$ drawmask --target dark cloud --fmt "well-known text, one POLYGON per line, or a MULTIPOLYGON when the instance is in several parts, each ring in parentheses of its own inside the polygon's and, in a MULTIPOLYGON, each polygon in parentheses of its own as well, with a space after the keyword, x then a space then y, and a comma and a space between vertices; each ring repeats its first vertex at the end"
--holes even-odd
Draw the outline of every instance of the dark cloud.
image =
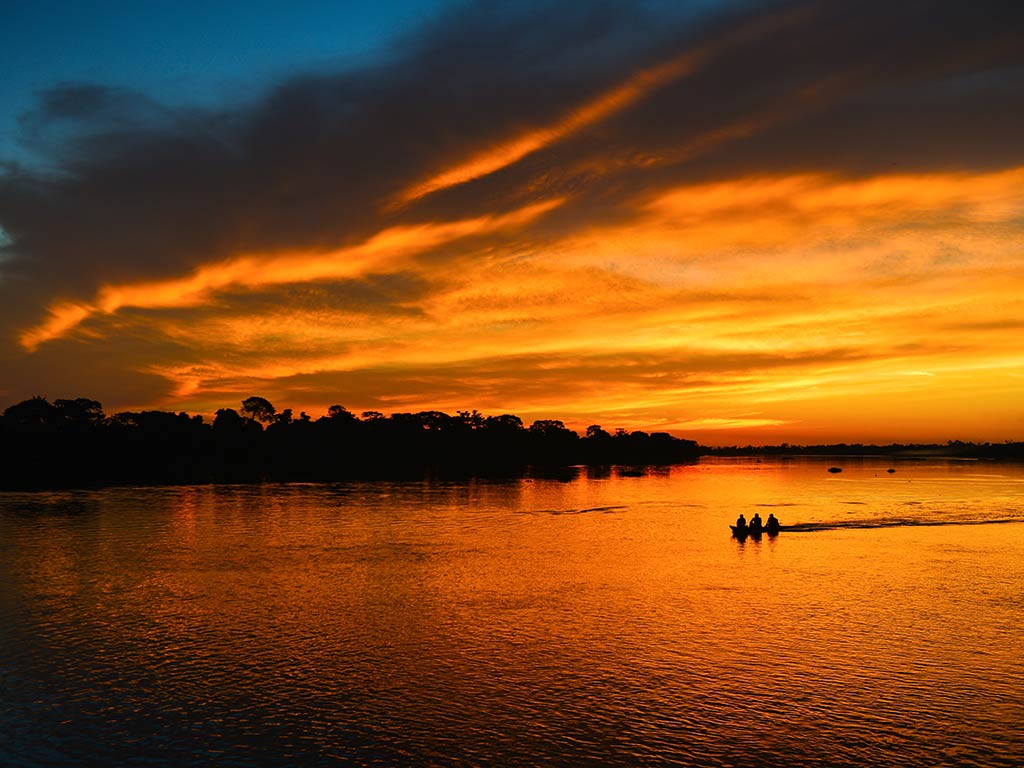
MULTIPOLYGON (((229 291, 219 295, 216 301, 205 307, 198 308, 199 313, 217 314, 226 310, 239 314, 258 314, 272 311, 291 310, 310 312, 339 312, 368 316, 397 315, 422 314, 416 303, 431 293, 433 284, 423 277, 410 271, 382 274, 373 274, 357 279, 315 283, 291 284, 268 289, 248 291, 229 291)), ((196 310, 192 309, 189 314, 193 317, 196 310)))
MULTIPOLYGON (((128 280, 175 274, 220 255, 235 251, 335 245, 356 240, 386 224, 378 213, 383 203, 418 173, 430 172, 469 145, 554 113, 615 78, 616 57, 597 55, 605 44, 622 55, 639 46, 634 29, 632 47, 623 44, 626 4, 608 3, 566 14, 555 5, 530 5, 511 13, 484 2, 440 20, 395 49, 391 64, 364 71, 300 76, 283 84, 258 103, 214 111, 161 109, 143 95, 94 85, 62 85, 41 96, 40 106, 22 121, 30 141, 51 147, 49 171, 9 167, 0 178, 0 221, 14 241, 4 273, 33 280, 45 274, 48 292, 88 293, 100 279, 128 280)), ((631 12, 634 23, 644 14, 631 12)))
MULTIPOLYGON (((421 203, 421 209, 440 214, 446 210, 535 194, 570 195, 570 203, 547 223, 559 231, 572 231, 581 221, 627 219, 634 215, 633 200, 674 184, 750 174, 815 171, 857 176, 879 173, 939 170, 983 170, 1024 164, 1024 101, 1017 98, 1024 74, 1024 6, 1012 2, 913 2, 896 4, 872 1, 857 3, 771 3, 703 27, 674 29, 651 43, 644 55, 620 66, 620 81, 638 69, 685 49, 706 46, 712 55, 691 74, 654 91, 635 106, 490 175, 434 195, 421 203)), ((594 92, 580 87, 576 104, 594 92)))
POLYGON ((19 117, 20 139, 31 149, 58 162, 74 167, 80 156, 101 155, 99 150, 111 142, 95 142, 103 137, 119 139, 107 159, 112 160, 125 151, 124 143, 134 136, 158 131, 181 130, 180 114, 166 108, 142 94, 127 89, 85 83, 81 84, 61 84, 41 93, 36 108, 19 117))
MULTIPOLYGON (((23 125, 36 140, 55 132, 65 140, 52 151, 53 173, 11 168, 0 177, 0 222, 14 240, 5 274, 46 275, 49 291, 86 292, 101 278, 127 280, 176 274, 224 253, 349 243, 388 223, 381 206, 404 185, 465 156, 471 150, 551 120, 641 68, 687 48, 722 38, 749 18, 802 10, 794 20, 726 46, 689 77, 654 93, 635 108, 495 175, 424 203, 422 215, 461 215, 512 203, 517 176, 533 176, 623 148, 656 156, 733 122, 767 115, 802 89, 822 86, 821 106, 793 104, 793 115, 771 115, 770 131, 759 145, 757 135, 727 148, 751 163, 799 162, 795 154, 852 165, 937 155, 936 144, 967 160, 980 153, 964 147, 984 145, 988 155, 1007 150, 1024 111, 997 74, 991 83, 923 92, 939 80, 1023 62, 1024 6, 1008 2, 768 3, 699 25, 690 17, 658 19, 665 7, 623 2, 593 3, 473 4, 438 20, 397 46, 390 63, 363 71, 301 76, 282 85, 257 104, 214 111, 168 109, 139 94, 92 85, 60 86, 47 93, 23 125), (982 124, 969 122, 964 113, 978 114, 982 124), (996 134, 996 147, 978 132, 996 134)), ((659 183, 644 173, 639 179, 565 180, 555 191, 619 194, 621 186, 659 183)))
POLYGON ((71 398, 88 395, 101 399, 106 406, 141 406, 164 401, 171 393, 173 385, 167 378, 139 365, 140 360, 173 359, 177 361, 190 361, 198 358, 196 351, 186 346, 163 337, 137 333, 128 325, 115 345, 100 337, 59 339, 40 348, 35 354, 19 356, 14 367, 6 367, 4 375, 0 379, 0 403, 4 406, 38 394, 48 398, 71 398))
POLYGON ((624 159, 622 171, 605 179, 569 177, 570 186, 584 185, 591 198, 610 198, 613 206, 626 194, 684 182, 761 173, 813 170, 857 176, 890 171, 968 170, 1024 164, 1024 146, 1016 139, 1024 130, 1024 101, 1014 96, 1021 88, 1024 69, 1024 6, 1012 3, 909 2, 901 3, 860 2, 856 3, 811 3, 790 22, 725 50, 696 73, 656 92, 576 144, 551 147, 548 157, 533 157, 535 175, 547 167, 572 167, 579 158, 607 152, 624 159))

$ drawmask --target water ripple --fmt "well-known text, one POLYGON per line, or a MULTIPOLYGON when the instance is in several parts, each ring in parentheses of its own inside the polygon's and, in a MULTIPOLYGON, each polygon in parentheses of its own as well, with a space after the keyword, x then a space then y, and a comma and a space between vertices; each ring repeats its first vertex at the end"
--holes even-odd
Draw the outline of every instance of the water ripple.
POLYGON ((734 466, 683 468, 668 478, 433 484, 416 483, 112 490, 36 498, 29 494, 0 496, 0 766, 121 766, 415 765, 1018 766, 1024 763, 1024 662, 1019 607, 1024 594, 1024 535, 1019 492, 989 476, 958 486, 914 476, 921 506, 858 489, 857 480, 824 486, 816 473, 788 475, 764 463, 753 473, 734 466), (786 532, 857 531, 857 535, 793 536, 740 544, 723 537, 725 520, 780 497, 806 520, 786 532), (850 519, 843 501, 864 501, 850 519))

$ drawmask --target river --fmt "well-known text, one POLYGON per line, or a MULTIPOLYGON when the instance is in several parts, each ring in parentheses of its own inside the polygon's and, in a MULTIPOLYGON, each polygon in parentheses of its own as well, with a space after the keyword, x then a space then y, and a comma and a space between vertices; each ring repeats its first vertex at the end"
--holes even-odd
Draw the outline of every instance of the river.
POLYGON ((666 468, 567 471, 559 477, 488 480, 170 487, 0 494, 0 766, 566 765, 855 766, 1021 766, 1024 762, 1024 469, 1020 465, 947 461, 722 459, 666 468), (732 539, 727 525, 740 514, 775 513, 790 530, 758 541, 732 539))

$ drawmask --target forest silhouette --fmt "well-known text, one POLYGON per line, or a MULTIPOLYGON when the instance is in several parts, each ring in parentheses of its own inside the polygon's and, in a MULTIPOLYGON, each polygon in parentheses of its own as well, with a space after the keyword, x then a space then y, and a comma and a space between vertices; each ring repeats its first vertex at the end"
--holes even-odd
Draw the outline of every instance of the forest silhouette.
POLYGON ((679 439, 663 432, 608 432, 593 424, 582 438, 558 420, 537 420, 528 426, 516 415, 485 416, 477 411, 397 413, 364 412, 359 416, 336 404, 318 419, 286 409, 279 412, 267 399, 253 396, 243 400, 240 409, 221 408, 210 424, 200 415, 159 411, 122 412, 107 416, 99 402, 85 398, 54 400, 35 397, 6 408, 0 421, 0 436, 5 452, 2 487, 51 487, 130 483, 185 483, 327 480, 362 478, 421 477, 428 473, 467 474, 521 473, 525 467, 551 468, 582 464, 671 463, 696 459, 700 449, 695 441, 679 439))
POLYGON ((278 411, 269 400, 256 396, 246 398, 239 409, 221 408, 210 423, 200 415, 152 410, 105 415, 100 401, 84 398, 47 400, 39 395, 6 408, 0 421, 0 442, 4 452, 0 489, 79 487, 119 484, 190 484, 228 482, 295 481, 549 474, 577 465, 642 467, 695 461, 702 455, 897 455, 902 453, 1016 460, 1024 460, 1024 443, 978 444, 952 441, 944 445, 912 445, 866 446, 858 444, 708 448, 665 432, 607 431, 595 423, 582 436, 555 419, 536 420, 527 427, 520 417, 510 414, 486 416, 477 411, 396 413, 364 412, 358 416, 340 405, 332 405, 324 416, 314 419, 304 412, 295 417, 291 408, 278 411))

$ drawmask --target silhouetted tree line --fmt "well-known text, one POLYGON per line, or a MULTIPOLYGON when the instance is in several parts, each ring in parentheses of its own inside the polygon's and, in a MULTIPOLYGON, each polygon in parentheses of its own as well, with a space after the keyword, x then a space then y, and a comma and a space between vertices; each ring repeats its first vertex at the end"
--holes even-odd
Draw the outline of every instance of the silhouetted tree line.
POLYGON ((320 480, 422 476, 426 473, 476 474, 519 473, 528 467, 556 467, 573 465, 664 464, 693 460, 702 452, 695 441, 679 439, 663 432, 608 432, 594 424, 581 437, 558 420, 537 420, 527 427, 517 415, 485 416, 477 411, 398 413, 363 412, 359 417, 338 404, 330 407, 326 415, 314 420, 304 412, 296 417, 290 409, 279 411, 264 397, 248 397, 238 409, 219 409, 211 424, 198 415, 157 411, 123 412, 107 416, 99 402, 85 398, 49 400, 36 396, 6 408, 0 421, 0 443, 5 453, 0 488, 59 487, 127 483, 182 483, 320 480))
POLYGON ((277 481, 418 477, 426 475, 519 474, 528 469, 544 472, 567 466, 654 465, 692 461, 702 455, 733 456, 831 456, 954 457, 1024 461, 1024 442, 866 445, 857 444, 700 447, 695 441, 676 438, 667 433, 617 430, 612 433, 592 424, 582 437, 558 420, 537 420, 527 427, 516 415, 485 416, 477 411, 398 413, 363 412, 359 417, 338 404, 330 407, 326 415, 314 420, 304 412, 296 417, 290 408, 279 411, 264 397, 247 397, 238 409, 220 408, 210 424, 202 416, 160 411, 122 412, 107 416, 99 402, 85 398, 53 400, 34 397, 6 408, 0 421, 0 445, 3 451, 0 488, 46 488, 128 483, 185 483, 277 481))

